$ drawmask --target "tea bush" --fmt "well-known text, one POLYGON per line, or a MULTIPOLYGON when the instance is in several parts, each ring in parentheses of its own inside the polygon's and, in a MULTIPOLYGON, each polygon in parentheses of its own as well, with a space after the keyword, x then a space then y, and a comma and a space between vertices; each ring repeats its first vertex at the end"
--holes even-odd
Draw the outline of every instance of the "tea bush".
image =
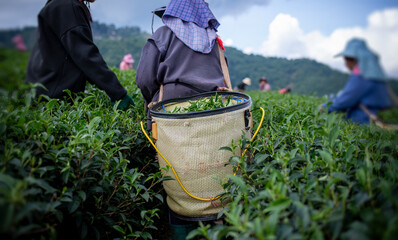
MULTIPOLYGON (((225 212, 225 225, 213 227, 205 226, 191 233, 190 237, 201 236, 207 239, 221 239, 225 237, 240 239, 395 239, 398 234, 398 141, 397 132, 381 130, 373 126, 361 126, 345 122, 340 114, 327 115, 318 111, 317 106, 324 101, 319 98, 254 92, 250 94, 255 101, 254 108, 263 107, 266 112, 266 117, 259 135, 249 148, 253 158, 248 162, 239 156, 232 157, 231 163, 239 167, 239 174, 231 177, 231 181, 224 186, 228 192, 226 196, 231 202, 225 212)), ((255 119, 259 119, 259 114, 256 110, 255 119)))
POLYGON ((15 50, 9 49, 5 49, 0 47, 0 89, 11 90, 18 87, 22 83, 25 78, 25 69, 29 58, 29 54, 25 52, 18 52, 15 50))
MULTIPOLYGON (((166 239, 167 231, 160 171, 154 159, 154 152, 144 138, 138 123, 146 118, 141 96, 134 82, 135 72, 113 69, 136 103, 135 108, 124 111, 117 110, 116 106, 112 107, 105 93, 90 85, 85 93, 73 94, 63 100, 45 99, 38 101, 33 98, 34 91, 28 86, 21 84, 24 77, 24 64, 19 64, 27 59, 27 55, 11 51, 6 53, 0 50, 0 61, 1 74, 0 107, 0 237, 6 239, 166 239)), ((225 225, 203 226, 191 232, 189 238, 221 239, 225 238, 248 239, 394 239, 398 234, 398 133, 379 129, 374 126, 361 126, 345 122, 341 114, 325 114, 318 111, 318 105, 326 100, 310 96, 282 95, 272 92, 249 92, 253 100, 254 123, 257 127, 261 112, 257 110, 260 106, 265 109, 266 117, 258 136, 248 147, 249 159, 233 156, 229 162, 239 167, 239 172, 224 186, 227 194, 223 197, 231 201, 222 213, 225 217, 225 225)), ((246 146, 242 141, 232 148, 246 146)))
POLYGON ((159 206, 163 201, 160 182, 162 178, 154 161, 154 155, 139 130, 139 121, 145 118, 141 96, 134 82, 135 74, 132 70, 123 72, 114 69, 122 83, 133 97, 137 107, 126 111, 117 110, 116 106, 112 107, 106 93, 88 85, 86 93, 71 95, 63 100, 49 99, 38 101, 33 98, 34 90, 27 86, 22 86, 16 91, 1 91, 0 98, 0 186, 0 231, 3 237, 17 239, 25 238, 34 239, 111 239, 121 237, 150 239, 155 231, 159 214, 159 206))

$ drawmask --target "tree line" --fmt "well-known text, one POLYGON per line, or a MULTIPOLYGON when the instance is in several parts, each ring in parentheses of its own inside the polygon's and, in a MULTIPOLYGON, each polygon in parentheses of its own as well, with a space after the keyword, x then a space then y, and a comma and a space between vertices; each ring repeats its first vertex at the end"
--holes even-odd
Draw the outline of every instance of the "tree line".
MULTIPOLYGON (((326 65, 310 59, 298 59, 290 60, 285 58, 269 57, 252 54, 245 54, 241 51, 232 47, 227 47, 226 54, 228 61, 232 85, 237 86, 243 78, 248 77, 252 79, 252 84, 247 90, 257 90, 259 85, 258 81, 262 76, 266 77, 271 85, 273 90, 278 90, 289 85, 292 86, 292 92, 299 94, 323 96, 325 95, 336 94, 343 88, 349 75, 333 69, 326 65)), ((108 65, 118 67, 124 55, 128 53, 132 54, 135 61, 133 65, 135 69, 138 64, 142 49, 150 35, 136 26, 119 28, 112 24, 107 24, 96 22, 92 22, 92 28, 94 40, 108 65)), ((32 49, 36 36, 36 27, 27 27, 20 29, 0 30, 0 47, 7 48, 13 48, 12 37, 18 34, 23 36, 28 49, 32 49)), ((398 81, 390 83, 395 92, 398 92, 398 81)))

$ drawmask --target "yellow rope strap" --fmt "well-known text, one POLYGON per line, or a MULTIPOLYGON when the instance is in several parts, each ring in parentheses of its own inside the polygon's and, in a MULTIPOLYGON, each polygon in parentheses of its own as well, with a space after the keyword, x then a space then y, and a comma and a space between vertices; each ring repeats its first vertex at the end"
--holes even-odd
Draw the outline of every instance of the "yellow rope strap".
MULTIPOLYGON (((211 198, 203 198, 192 195, 184 186, 178 176, 178 175, 171 164, 170 163, 163 155, 156 146, 151 139, 148 134, 145 130, 143 124, 142 120, 140 123, 141 127, 142 130, 144 134, 156 151, 165 161, 170 167, 174 174, 179 184, 186 194, 195 199, 202 201, 212 201, 216 200, 222 196, 223 195, 218 195, 217 197, 211 198)), ((261 127, 265 116, 265 112, 263 108, 260 107, 263 113, 262 116, 260 123, 257 129, 250 142, 252 142, 255 138, 259 131, 261 127)), ((246 153, 247 149, 246 148, 242 155, 242 158, 246 153)))

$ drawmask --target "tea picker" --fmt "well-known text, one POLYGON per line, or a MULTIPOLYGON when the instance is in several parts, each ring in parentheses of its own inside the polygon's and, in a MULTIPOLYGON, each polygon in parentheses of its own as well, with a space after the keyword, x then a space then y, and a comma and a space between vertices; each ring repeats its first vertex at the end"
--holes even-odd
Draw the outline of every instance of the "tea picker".
MULTIPOLYGON (((373 121, 380 126, 387 127, 377 115, 378 112, 391 107, 394 97, 386 82, 388 80, 380 64, 378 55, 369 49, 364 39, 352 38, 346 45, 345 49, 340 53, 335 56, 337 57, 341 56, 344 57, 346 67, 351 71, 351 75, 341 94, 333 100, 328 108, 328 112, 341 111, 346 112, 346 120, 350 120, 355 123, 364 124, 368 124, 373 121)), ((326 108, 326 103, 322 106, 326 108)))
MULTIPOLYGON (((149 108, 160 101, 160 95, 162 92, 162 99, 168 99, 178 97, 184 97, 211 91, 216 91, 222 88, 232 89, 224 79, 223 68, 226 68, 226 62, 223 52, 223 48, 221 44, 221 40, 217 40, 217 30, 219 23, 203 0, 188 1, 172 0, 167 8, 162 8, 155 10, 153 15, 162 16, 163 26, 159 27, 148 40, 142 51, 140 61, 137 68, 136 81, 137 85, 140 89, 145 102, 146 110, 150 119, 149 108), (200 6, 200 13, 194 14, 198 6, 200 6), (189 37, 194 35, 197 39, 189 37), (222 60, 225 66, 221 65, 222 60)), ((147 124, 148 129, 152 128, 149 120, 147 124)))
POLYGON ((185 239, 189 231, 197 227, 199 221, 213 222, 225 204, 219 201, 223 191, 219 181, 225 182, 228 174, 233 174, 232 166, 225 166, 233 152, 218 150, 222 147, 230 146, 232 140, 239 141, 242 136, 242 130, 246 137, 250 137, 250 112, 251 100, 249 96, 225 91, 219 93, 220 89, 231 90, 228 69, 221 40, 217 37, 217 30, 219 23, 203 0, 171 0, 167 7, 155 10, 154 15, 160 16, 165 25, 158 28, 148 40, 143 49, 137 70, 136 81, 145 101, 145 106, 148 114, 147 129, 152 129, 152 135, 156 143, 150 139, 142 124, 142 130, 158 152, 159 165, 166 176, 170 176, 173 180, 164 181, 164 185, 167 195, 167 203, 169 210, 170 225, 176 237, 185 239), (206 101, 214 101, 219 95, 223 107, 212 109, 200 105, 206 101), (193 108, 196 103, 197 110, 192 112, 177 113, 174 109, 193 108), (228 104, 228 99, 232 99, 235 104, 228 104))
POLYGON ((113 71, 109 69, 93 40, 90 24, 92 20, 90 10, 86 5, 95 0, 49 0, 41 10, 38 17, 38 38, 32 50, 29 61, 26 74, 26 81, 33 83, 38 83, 44 87, 37 87, 36 91, 38 95, 42 94, 52 98, 62 98, 68 95, 65 90, 75 93, 84 91, 87 81, 95 85, 100 89, 106 92, 110 99, 112 104, 118 104, 117 107, 124 110, 134 105, 134 101, 121 84, 113 71))
POLYGON ((251 86, 251 79, 247 77, 243 79, 240 84, 237 85, 236 90, 237 90, 241 92, 245 92, 247 86, 251 86))

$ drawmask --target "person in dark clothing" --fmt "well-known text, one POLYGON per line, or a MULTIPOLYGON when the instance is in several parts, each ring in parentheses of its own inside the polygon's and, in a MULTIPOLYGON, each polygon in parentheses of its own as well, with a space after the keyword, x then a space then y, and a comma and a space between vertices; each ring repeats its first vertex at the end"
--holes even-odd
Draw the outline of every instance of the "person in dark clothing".
POLYGON ((119 82, 116 76, 108 67, 93 41, 90 23, 92 21, 89 9, 86 5, 87 2, 93 2, 96 0, 48 0, 38 15, 38 38, 34 47, 31 53, 27 69, 27 82, 40 83, 47 88, 37 87, 37 93, 46 95, 52 98, 61 98, 66 96, 65 89, 69 89, 72 92, 81 92, 85 90, 86 81, 96 85, 107 93, 113 103, 121 99, 118 109, 125 109, 134 104, 133 99, 128 95, 126 90, 119 82))
MULTIPOLYGON (((158 101, 173 98, 190 96, 199 93, 211 91, 220 91, 225 89, 224 77, 221 65, 218 44, 222 45, 216 33, 219 24, 204 0, 171 0, 167 7, 154 13, 161 17, 165 26, 160 27, 148 40, 142 51, 141 57, 137 69, 136 81, 145 101, 146 112, 158 101)), ((185 239, 189 232, 197 227, 199 221, 212 221, 217 219, 217 215, 193 217, 178 215, 176 210, 169 208, 169 221, 173 234, 173 239, 185 239)), ((151 129, 151 121, 148 121, 148 129, 151 129)))
MULTIPOLYGON (((181 5, 181 8, 186 7, 192 7, 190 10, 194 9, 195 4, 206 4, 203 0, 185 1, 172 0, 165 11, 165 7, 161 13, 157 12, 154 13, 161 17, 165 25, 156 30, 154 34, 149 38, 142 51, 141 57, 137 69, 136 81, 137 85, 140 89, 144 99, 147 113, 152 104, 158 101, 162 86, 163 100, 172 98, 183 97, 205 92, 225 89, 224 77, 220 63, 217 41, 222 41, 217 38, 216 30, 219 24, 207 6, 202 8, 210 13, 209 18, 203 17, 199 19, 199 15, 192 16, 189 11, 184 15, 171 11, 181 5), (168 7, 173 3, 173 8, 168 7), (193 37, 194 35, 199 37, 196 39, 193 37)), ((152 128, 149 120, 148 122, 148 129, 152 128)))
POLYGON ((246 78, 243 79, 241 83, 237 85, 237 90, 240 92, 244 92, 246 90, 246 86, 250 86, 251 84, 251 79, 246 77, 246 78))

